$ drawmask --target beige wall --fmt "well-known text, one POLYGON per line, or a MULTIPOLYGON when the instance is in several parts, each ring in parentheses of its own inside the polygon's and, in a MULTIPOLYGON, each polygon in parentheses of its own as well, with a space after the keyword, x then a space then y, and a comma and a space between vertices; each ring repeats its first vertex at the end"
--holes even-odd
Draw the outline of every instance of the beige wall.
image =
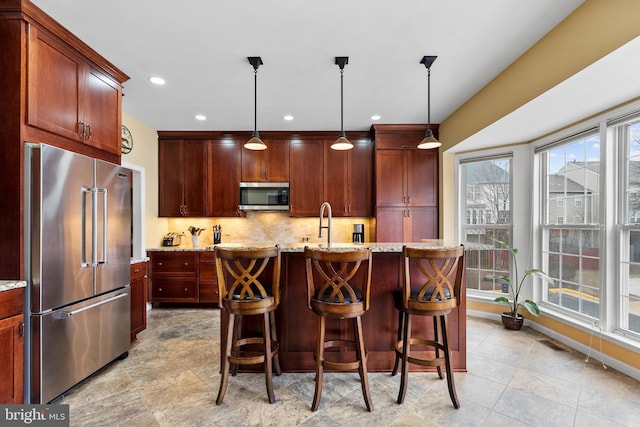
POLYGON ((130 163, 138 166, 144 168, 145 174, 145 185, 143 191, 143 195, 145 202, 145 235, 143 247, 156 247, 160 245, 162 236, 168 229, 168 222, 166 218, 158 218, 158 141, 157 131, 131 116, 123 112, 123 124, 128 127, 132 134, 133 138, 133 150, 128 154, 122 154, 122 162, 130 163))

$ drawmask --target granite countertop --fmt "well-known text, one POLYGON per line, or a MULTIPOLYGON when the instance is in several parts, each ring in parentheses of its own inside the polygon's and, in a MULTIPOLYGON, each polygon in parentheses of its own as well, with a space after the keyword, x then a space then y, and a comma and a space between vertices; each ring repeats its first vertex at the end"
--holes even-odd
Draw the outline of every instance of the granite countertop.
POLYGON ((149 257, 144 257, 142 258, 131 258, 130 260, 130 264, 134 264, 142 262, 147 262, 149 261, 149 257))
POLYGON ((0 292, 19 288, 26 287, 26 281, 8 280, 0 280, 0 292))
MULTIPOLYGON (((430 239, 419 242, 391 243, 366 242, 363 244, 343 243, 339 242, 330 244, 330 250, 342 251, 365 248, 369 248, 374 252, 402 252, 403 246, 422 248, 448 247, 452 248, 458 246, 459 243, 435 239, 430 239)), ((197 248, 186 246, 148 248, 149 251, 210 251, 214 250, 215 246, 237 248, 257 248, 273 246, 276 243, 258 242, 232 242, 230 243, 223 243, 216 245, 197 248)), ((281 253, 288 253, 303 252, 306 245, 312 248, 326 248, 326 243, 308 242, 310 243, 280 243, 281 253)))

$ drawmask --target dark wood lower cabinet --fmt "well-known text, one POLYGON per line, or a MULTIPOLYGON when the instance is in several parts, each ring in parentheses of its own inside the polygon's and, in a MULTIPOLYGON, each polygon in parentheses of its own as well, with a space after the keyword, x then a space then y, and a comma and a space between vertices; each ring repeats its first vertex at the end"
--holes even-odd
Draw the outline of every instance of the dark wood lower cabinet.
MULTIPOLYGON (((314 372, 315 366, 313 353, 315 348, 318 318, 307 306, 306 286, 303 253, 283 253, 281 296, 280 305, 276 311, 277 330, 280 343, 280 365, 285 372, 314 372)), ((395 357, 394 346, 397 335, 398 313, 394 305, 392 294, 393 290, 401 286, 402 253, 374 252, 373 259, 370 309, 363 317, 364 339, 368 354, 367 366, 369 371, 388 372, 392 369, 395 357)), ((453 366, 456 371, 466 371, 466 298, 463 285, 460 306, 448 315, 448 327, 453 366)), ((351 333, 348 321, 337 322, 327 323, 327 334, 337 338, 349 337, 351 333)), ((433 337, 432 319, 415 316, 412 320, 412 331, 433 337)), ((260 331, 259 319, 244 319, 243 327, 247 333, 260 331)), ((221 338, 226 334, 227 321, 225 312, 221 310, 221 338)), ((431 370, 418 365, 409 364, 411 371, 431 370)), ((248 369, 262 370, 262 366, 248 367, 248 369)))
POLYGON ((146 329, 146 314, 147 292, 147 262, 140 262, 131 265, 131 341, 135 340, 138 333, 139 333, 146 329))
POLYGON ((23 312, 24 298, 24 288, 19 288, 0 292, 0 404, 21 404, 24 400, 24 374, 23 370, 24 364, 24 316, 23 312))

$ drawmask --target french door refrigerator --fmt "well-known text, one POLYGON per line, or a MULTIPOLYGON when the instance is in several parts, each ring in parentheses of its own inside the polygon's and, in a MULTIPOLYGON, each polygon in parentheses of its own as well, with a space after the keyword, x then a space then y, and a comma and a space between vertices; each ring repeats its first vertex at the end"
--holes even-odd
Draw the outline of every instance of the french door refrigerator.
POLYGON ((24 152, 25 172, 25 274, 28 284, 26 308, 25 402, 41 404, 50 402, 88 376, 118 357, 125 357, 130 347, 130 294, 131 172, 126 168, 43 144, 26 144, 24 152))

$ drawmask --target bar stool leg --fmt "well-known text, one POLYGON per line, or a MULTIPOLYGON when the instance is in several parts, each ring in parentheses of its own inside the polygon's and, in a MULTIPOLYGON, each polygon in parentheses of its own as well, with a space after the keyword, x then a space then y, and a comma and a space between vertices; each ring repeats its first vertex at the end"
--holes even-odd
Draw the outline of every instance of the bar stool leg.
MULTIPOLYGON (((278 341, 276 330, 275 315, 274 311, 269 312, 270 326, 272 346, 274 342, 277 343, 278 341)), ((276 352, 273 358, 274 364, 274 368, 276 375, 280 376, 282 372, 279 361, 279 352, 276 352)))
POLYGON ((317 345, 316 350, 316 367, 315 388, 314 399, 312 405, 312 411, 316 411, 318 409, 322 392, 323 374, 324 351, 325 331, 325 320, 324 316, 319 316, 317 345))
MULTIPOLYGON (((403 340, 403 334, 402 336, 404 317, 404 313, 400 310, 398 310, 398 321, 397 338, 397 342, 403 340)), ((399 365, 400 359, 400 354, 395 350, 395 359, 393 369, 391 375, 396 376, 399 365)))
POLYGON ((269 330, 270 324, 269 317, 269 313, 265 312, 263 315, 263 328, 264 360, 265 380, 268 397, 271 404, 275 403, 275 399, 272 381, 272 368, 273 358, 272 353, 271 334, 269 330))
POLYGON ((402 404, 405 398, 407 388, 408 380, 408 360, 410 348, 411 317, 409 313, 405 313, 403 333, 402 363, 401 382, 400 388, 397 401, 398 404, 402 404))
POLYGON ((225 354, 222 360, 222 368, 221 366, 222 376, 220 386, 216 402, 217 405, 220 405, 223 401, 226 391, 228 383, 228 378, 230 369, 230 365, 229 358, 231 354, 231 348, 233 344, 234 328, 235 319, 235 315, 229 312, 228 319, 228 325, 225 349, 225 354))
MULTIPOLYGON (((234 326, 234 334, 233 338, 230 343, 234 356, 239 357, 240 355, 240 347, 234 345, 241 337, 241 333, 242 315, 238 315, 238 318, 234 326)), ((237 374, 238 368, 238 364, 231 364, 231 375, 235 377, 237 374)))
MULTIPOLYGON (((438 344, 441 343, 439 336, 439 330, 438 332, 439 324, 438 317, 443 318, 443 316, 439 316, 437 317, 433 317, 434 340, 435 343, 437 343, 434 347, 435 351, 435 358, 440 360, 440 348, 438 344)), ((444 379, 444 373, 441 365, 437 365, 437 372, 440 379, 444 379)))
POLYGON ((456 392, 455 387, 451 362, 450 357, 450 353, 447 332, 447 319, 445 315, 440 316, 442 331, 442 335, 445 354, 445 363, 447 375, 447 380, 449 392, 452 402, 455 408, 458 409, 460 405, 456 392))
POLYGON ((363 334, 361 317, 358 316, 353 319, 354 331, 356 346, 356 352, 359 363, 359 372, 361 380, 361 385, 364 398, 367 409, 371 412, 374 410, 369 388, 368 379, 368 375, 366 363, 366 353, 363 341, 363 334))

